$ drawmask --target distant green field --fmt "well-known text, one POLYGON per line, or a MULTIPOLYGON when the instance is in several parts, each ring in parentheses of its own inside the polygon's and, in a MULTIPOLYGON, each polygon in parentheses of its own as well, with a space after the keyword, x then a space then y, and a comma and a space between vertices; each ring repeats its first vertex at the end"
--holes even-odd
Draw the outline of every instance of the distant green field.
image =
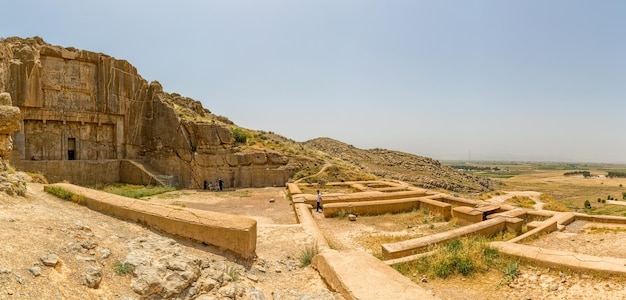
POLYGON ((485 172, 476 172, 474 173, 470 173, 473 175, 486 177, 493 178, 511 178, 517 175, 518 174, 507 173, 503 173, 485 172))
POLYGON ((537 169, 542 170, 588 170, 589 166, 586 164, 558 164, 560 163, 553 164, 549 164, 537 163, 537 169))

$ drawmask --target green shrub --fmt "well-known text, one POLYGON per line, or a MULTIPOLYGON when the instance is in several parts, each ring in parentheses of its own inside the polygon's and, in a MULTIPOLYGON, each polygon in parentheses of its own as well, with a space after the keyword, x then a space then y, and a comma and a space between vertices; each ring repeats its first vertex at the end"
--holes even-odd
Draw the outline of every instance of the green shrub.
POLYGON ((127 262, 122 262, 118 260, 113 265, 114 272, 118 275, 122 276, 123 275, 131 273, 135 270, 135 266, 134 265, 127 262))
POLYGON ((239 269, 235 266, 227 266, 225 270, 225 273, 231 277, 234 282, 238 281, 240 277, 240 273, 239 269))
POLYGON ((506 265, 502 271, 504 274, 504 280, 503 284, 508 284, 515 279, 520 275, 519 266, 519 260, 513 262, 506 265))
POLYGON ((437 247, 435 254, 427 259, 423 259, 420 264, 422 271, 441 278, 445 278, 457 273, 463 276, 469 276, 477 272, 482 272, 488 270, 490 266, 496 265, 499 255, 497 249, 490 247, 486 239, 477 237, 473 237, 461 239, 456 238, 443 245, 437 247))
POLYGON ((585 200, 584 205, 585 208, 589 209, 591 208, 591 204, 589 200, 585 200))
POLYGON ((230 128, 236 143, 238 143, 245 144, 247 141, 249 137, 248 133, 241 129, 237 127, 230 128))
POLYGON ((301 252, 298 257, 301 266, 304 267, 309 265, 312 261, 313 257, 319 253, 319 249, 317 244, 314 244, 310 246, 306 246, 301 252))

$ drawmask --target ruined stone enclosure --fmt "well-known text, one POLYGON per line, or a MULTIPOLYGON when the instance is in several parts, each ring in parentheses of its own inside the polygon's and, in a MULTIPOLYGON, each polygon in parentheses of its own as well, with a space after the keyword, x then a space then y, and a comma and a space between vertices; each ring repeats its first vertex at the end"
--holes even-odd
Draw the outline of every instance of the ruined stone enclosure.
MULTIPOLYGON (((506 204, 466 199, 412 187, 397 182, 370 181, 331 183, 322 186, 314 184, 287 184, 300 222, 309 227, 312 234, 317 236, 317 243, 324 249, 318 258, 314 260, 314 265, 319 265, 319 271, 331 286, 341 278, 334 288, 346 290, 347 295, 361 289, 358 282, 366 281, 366 277, 381 271, 381 265, 392 265, 408 261, 415 261, 426 255, 433 245, 444 243, 458 237, 477 235, 489 236, 506 231, 512 232, 513 239, 490 243, 501 252, 536 264, 567 269, 626 275, 626 258, 622 251, 611 249, 611 245, 593 248, 587 246, 591 238, 583 236, 591 230, 604 230, 610 232, 610 239, 621 244, 626 238, 626 218, 622 217, 588 215, 584 214, 520 208, 506 204), (413 210, 425 210, 436 215, 445 222, 452 221, 456 224, 447 230, 415 238, 408 237, 400 241, 380 244, 382 260, 363 259, 351 267, 362 272, 345 272, 339 267, 340 261, 334 259, 336 250, 332 250, 326 237, 319 228, 319 220, 354 214, 358 223, 361 216, 408 212, 413 210), (317 189, 323 191, 324 213, 316 213, 314 209, 317 189), (572 245, 575 240, 580 240, 580 246, 572 245)), ((338 256, 344 260, 363 255, 364 251, 347 251, 343 249, 338 256)), ((386 286, 386 282, 375 282, 375 286, 386 286)), ((604 236, 599 241, 606 245, 604 236)), ((344 218, 342 222, 349 222, 350 218, 344 218)), ((412 283, 411 288, 420 287, 412 283)), ((403 290, 407 287, 395 287, 403 290)), ((418 298, 423 296, 416 292, 418 298)), ((332 226, 338 226, 336 221, 332 226)))
POLYGON ((229 125, 212 119, 212 114, 195 100, 165 93, 158 82, 147 83, 129 62, 98 53, 49 45, 39 38, 8 38, 0 41, 0 92, 9 92, 14 105, 20 108, 20 130, 13 135, 14 149, 10 156, 10 162, 20 170, 44 173, 52 183, 64 180, 83 185, 123 182, 141 184, 166 184, 189 188, 203 188, 204 182, 222 179, 225 188, 244 187, 283 186, 292 173, 287 167, 288 158, 270 151, 255 150, 243 151, 237 146, 229 125), (188 118, 178 110, 177 105, 194 112, 194 118, 188 118))

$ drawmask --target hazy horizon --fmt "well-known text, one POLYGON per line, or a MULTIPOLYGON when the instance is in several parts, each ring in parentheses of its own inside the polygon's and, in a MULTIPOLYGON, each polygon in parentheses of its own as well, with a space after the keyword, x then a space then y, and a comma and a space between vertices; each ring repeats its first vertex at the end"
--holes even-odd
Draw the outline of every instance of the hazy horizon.
POLYGON ((435 1, 292 1, 282 0, 260 1, 111 1, 103 2, 26 0, 4 3, 4 17, 0 21, 0 38, 41 36, 48 43, 103 53, 129 61, 147 81, 160 81, 164 90, 200 100, 213 113, 225 116, 242 127, 275 132, 297 141, 328 137, 365 149, 384 148, 445 160, 479 160, 626 163, 623 114, 626 110, 626 22, 626 2, 618 1, 435 1))

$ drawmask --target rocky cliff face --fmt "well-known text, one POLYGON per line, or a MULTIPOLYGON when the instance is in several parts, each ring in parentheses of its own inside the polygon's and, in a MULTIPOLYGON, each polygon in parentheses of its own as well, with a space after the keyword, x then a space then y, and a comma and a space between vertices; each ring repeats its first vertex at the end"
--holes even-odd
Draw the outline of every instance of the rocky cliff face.
POLYGON ((131 159, 146 163, 149 169, 174 178, 176 182, 185 187, 201 187, 203 182, 223 179, 226 187, 237 187, 283 185, 290 176, 290 171, 286 169, 287 159, 275 153, 264 151, 240 152, 228 124, 215 117, 196 100, 177 96, 178 104, 173 104, 172 95, 165 93, 158 82, 147 83, 130 63, 99 53, 49 45, 39 38, 8 38, 0 41, 0 92, 6 91, 13 97, 13 105, 21 109, 20 131, 14 135, 16 148, 10 157, 15 166, 33 171, 43 171, 54 181, 71 177, 75 183, 91 183, 99 180, 112 181, 116 176, 97 176, 90 170, 87 162, 131 159), (194 119, 185 118, 183 107, 194 112, 194 119))

